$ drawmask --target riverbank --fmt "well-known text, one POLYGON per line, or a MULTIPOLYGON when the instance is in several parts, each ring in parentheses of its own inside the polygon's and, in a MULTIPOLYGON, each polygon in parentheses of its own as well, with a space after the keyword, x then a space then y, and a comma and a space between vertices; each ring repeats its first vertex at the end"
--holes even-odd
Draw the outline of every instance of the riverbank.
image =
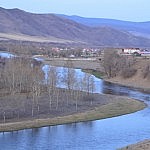
POLYGON ((133 144, 125 147, 123 148, 117 149, 120 150, 150 150, 150 140, 145 140, 145 141, 137 143, 138 144, 133 144))
POLYGON ((145 108, 147 106, 143 102, 127 98, 126 97, 116 96, 105 95, 105 96, 108 100, 109 97, 111 97, 111 101, 108 103, 103 105, 95 106, 94 108, 87 110, 83 111, 79 111, 75 113, 70 114, 63 116, 59 115, 59 114, 54 117, 50 118, 46 118, 42 119, 43 118, 35 119, 30 119, 23 121, 25 120, 15 122, 3 123, 0 124, 0 132, 2 132, 18 130, 30 128, 34 128, 52 125, 57 125, 62 124, 79 122, 95 120, 100 119, 108 118, 112 117, 126 114, 134 112, 145 108))
MULTIPOLYGON (((138 73, 134 76, 132 78, 128 78, 126 79, 119 76, 112 78, 107 78, 104 74, 104 69, 101 61, 97 60, 93 61, 86 60, 82 61, 71 61, 72 63, 73 68, 78 68, 82 69, 86 72, 88 72, 94 75, 99 78, 103 78, 103 80, 113 83, 119 84, 125 86, 136 88, 140 89, 149 93, 150 93, 150 88, 149 81, 150 83, 149 79, 143 79, 143 78, 142 74, 141 76, 142 68, 148 64, 150 60, 148 59, 139 59, 141 60, 137 60, 138 64, 136 67, 137 67, 139 73, 138 73)), ((52 60, 54 61, 45 61, 45 63, 54 66, 62 66, 66 67, 66 62, 68 61, 64 61, 57 59, 52 60)))
POLYGON ((125 86, 134 88, 141 89, 143 91, 150 93, 150 85, 149 83, 150 81, 146 79, 144 79, 140 80, 142 79, 138 77, 128 78, 130 79, 125 79, 121 77, 116 77, 112 78, 109 78, 111 79, 105 78, 104 79, 104 80, 109 82, 125 86))
MULTIPOLYGON (((18 130, 26 128, 31 128, 45 126, 50 125, 54 125, 68 123, 101 119, 117 116, 134 112, 142 109, 147 106, 142 102, 130 99, 126 97, 99 94, 89 93, 78 91, 72 91, 74 90, 69 91, 65 89, 60 89, 56 88, 50 91, 44 87, 40 89, 44 91, 39 95, 34 95, 34 92, 27 93, 23 93, 12 95, 7 94, 0 97, 0 131, 9 131, 18 130)), ((84 62, 84 66, 88 67, 86 62, 84 62)), ((92 65, 89 67, 92 67, 93 62, 88 62, 92 65)), ((53 62, 55 64, 56 66, 57 62, 53 62)), ((80 63, 79 61, 75 63, 80 63)), ((97 63, 99 62, 94 62, 97 63)))
MULTIPOLYGON (((138 68, 139 73, 135 75, 135 76, 131 78, 125 79, 121 77, 117 77, 108 79, 109 78, 104 77, 103 74, 96 72, 95 74, 95 70, 102 72, 100 71, 104 69, 97 69, 100 64, 100 62, 96 62, 96 64, 91 61, 92 62, 87 62, 91 64, 90 65, 88 64, 87 66, 85 62, 79 62, 82 64, 78 65, 76 62, 74 65, 75 68, 78 68, 79 65, 79 68, 84 69, 85 69, 85 72, 88 72, 96 76, 96 77, 100 77, 101 79, 101 77, 106 81, 117 84, 130 87, 139 89, 146 92, 150 93, 150 89, 149 80, 147 79, 143 79, 143 76, 141 75, 142 69, 145 65, 145 61, 144 63, 143 61, 141 65, 138 65, 137 70, 138 68), (88 66, 90 67, 87 67, 88 66)), ((142 142, 128 146, 122 149, 119 150, 145 150, 143 149, 147 150, 150 149, 150 141, 148 140, 143 142, 142 142)), ((56 64, 60 66, 60 64, 56 62, 55 62, 51 65, 56 65, 56 64)))
POLYGON ((71 61, 67 60, 69 61, 65 60, 61 60, 60 58, 60 60, 57 58, 52 59, 54 60, 47 60, 43 62, 46 64, 48 64, 54 66, 64 67, 68 67, 67 64, 68 61, 71 62, 72 63, 72 67, 78 69, 78 68, 88 70, 90 69, 95 70, 102 71, 104 70, 102 66, 102 62, 98 60, 92 60, 86 59, 88 60, 84 59, 86 60, 72 60, 71 61))
POLYGON ((139 57, 138 59, 138 57, 134 59, 135 63, 133 66, 134 69, 136 70, 135 75, 129 78, 124 78, 120 75, 117 76, 109 79, 105 78, 104 80, 114 83, 120 84, 126 86, 140 89, 145 91, 149 93, 150 93, 150 76, 148 66, 150 63, 150 59, 147 59, 139 57), (144 77, 145 75, 143 74, 148 74, 146 75, 148 76, 144 77), (145 69, 146 67, 147 65, 147 69, 145 69), (147 73, 144 73, 145 72, 147 73))

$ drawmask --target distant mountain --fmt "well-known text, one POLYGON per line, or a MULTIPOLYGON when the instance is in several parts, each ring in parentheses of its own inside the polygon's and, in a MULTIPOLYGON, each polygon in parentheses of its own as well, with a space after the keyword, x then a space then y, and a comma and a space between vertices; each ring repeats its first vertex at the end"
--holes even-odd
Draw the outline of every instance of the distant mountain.
POLYGON ((68 38, 72 39, 75 38, 75 34, 82 31, 82 30, 86 30, 87 27, 82 26, 78 25, 78 23, 71 21, 70 20, 58 17, 52 14, 36 14, 30 13, 17 9, 6 9, 0 8, 0 32, 5 33, 19 33, 34 36, 46 36, 44 37, 51 36, 63 38, 68 38), (71 26, 71 32, 68 30, 71 26))
POLYGON ((96 18, 88 18, 77 16, 58 15, 58 16, 62 16, 63 17, 74 21, 78 23, 92 27, 98 27, 105 26, 110 27, 121 30, 127 31, 135 35, 146 37, 150 38, 150 21, 144 22, 136 22, 124 21, 112 19, 96 18))
POLYGON ((56 40, 54 41, 60 43, 59 39, 60 39, 62 43, 62 40, 67 43, 68 41, 73 43, 93 46, 137 46, 135 47, 144 46, 150 46, 150 40, 148 39, 135 36, 125 31, 118 30, 114 28, 106 26, 100 27, 93 27, 81 24, 67 18, 53 14, 35 14, 23 11, 24 10, 14 9, 8 9, 0 8, 0 40, 5 33, 5 39, 7 34, 8 36, 9 34, 8 38, 9 40, 9 37, 14 38, 14 35, 18 36, 26 36, 26 40, 28 40, 28 36, 33 37, 43 38, 50 39, 52 38, 56 40))

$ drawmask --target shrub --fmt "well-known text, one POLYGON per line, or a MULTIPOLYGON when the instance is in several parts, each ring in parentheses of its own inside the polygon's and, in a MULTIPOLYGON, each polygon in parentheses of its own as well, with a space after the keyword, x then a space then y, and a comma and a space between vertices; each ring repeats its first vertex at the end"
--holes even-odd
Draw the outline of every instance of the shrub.
POLYGON ((148 65, 142 70, 143 72, 143 78, 146 78, 150 79, 150 65, 148 65))
POLYGON ((135 75, 137 71, 136 69, 132 68, 124 68, 121 73, 121 74, 123 77, 124 78, 129 78, 135 75))

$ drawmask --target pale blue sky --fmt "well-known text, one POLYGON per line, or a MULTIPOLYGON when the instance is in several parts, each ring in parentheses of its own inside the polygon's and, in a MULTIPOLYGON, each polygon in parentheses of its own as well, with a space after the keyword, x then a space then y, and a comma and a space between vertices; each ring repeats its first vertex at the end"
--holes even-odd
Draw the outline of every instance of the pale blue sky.
POLYGON ((0 7, 9 8, 17 8, 22 9, 26 11, 38 13, 53 13, 62 14, 73 15, 77 15, 85 17, 104 18, 117 19, 122 20, 135 21, 139 22, 140 21, 150 21, 150 0, 0 0, 0 7))

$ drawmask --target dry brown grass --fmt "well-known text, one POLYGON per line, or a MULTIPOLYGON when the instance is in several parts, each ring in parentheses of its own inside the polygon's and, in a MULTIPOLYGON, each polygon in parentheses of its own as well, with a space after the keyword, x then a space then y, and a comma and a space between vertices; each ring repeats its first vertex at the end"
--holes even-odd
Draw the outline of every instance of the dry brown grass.
POLYGON ((23 129, 28 128, 33 128, 51 125, 55 125, 62 124, 78 122, 93 120, 102 119, 117 116, 134 112, 139 110, 145 108, 146 105, 142 102, 122 97, 116 97, 116 99, 115 101, 102 106, 96 107, 92 110, 88 110, 84 112, 80 113, 75 113, 71 115, 63 116, 59 116, 52 118, 41 119, 37 119, 25 121, 8 123, 0 124, 0 131, 10 131, 23 129))
POLYGON ((127 86, 138 88, 141 88, 146 91, 150 92, 150 77, 148 73, 145 79, 143 76, 143 72, 146 66, 150 64, 150 59, 145 59, 141 57, 140 58, 136 58, 135 62, 136 61, 134 68, 137 70, 135 75, 129 78, 126 78, 126 79, 120 76, 118 76, 113 78, 107 79, 109 78, 105 78, 105 80, 111 82, 124 85, 127 86))
MULTIPOLYGON (((88 60, 71 61, 73 65, 74 68, 87 69, 91 69, 101 71, 103 72, 104 70, 102 66, 102 63, 100 61, 96 60, 92 61, 94 60, 92 60, 86 59, 88 60)), ((48 58, 46 62, 45 60, 45 63, 53 66, 66 66, 67 62, 67 61, 61 59, 63 58, 58 59, 60 58, 53 58, 53 60, 49 59, 48 58), (52 61, 49 61, 50 60, 52 61)))
POLYGON ((38 42, 47 42, 62 43, 73 42, 75 41, 71 41, 67 40, 54 37, 50 36, 52 37, 47 37, 33 36, 21 34, 14 34, 4 33, 0 33, 0 38, 4 39, 15 40, 23 41, 38 42))
POLYGON ((145 140, 145 141, 137 143, 138 144, 133 144, 117 150, 150 150, 150 140, 145 140))

